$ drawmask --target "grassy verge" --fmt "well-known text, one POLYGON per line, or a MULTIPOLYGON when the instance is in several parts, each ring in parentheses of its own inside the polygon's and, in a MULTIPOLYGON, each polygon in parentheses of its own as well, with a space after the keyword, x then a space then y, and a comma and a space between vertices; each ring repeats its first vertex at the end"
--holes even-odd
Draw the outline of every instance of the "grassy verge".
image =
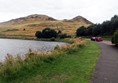
POLYGON ((48 53, 48 55, 44 54, 41 56, 39 56, 33 53, 30 53, 26 59, 22 61, 23 60, 19 57, 18 56, 15 60, 13 57, 9 56, 8 55, 6 62, 0 66, 0 79, 1 83, 89 83, 90 80, 92 76, 93 72, 94 69, 100 53, 100 49, 99 48, 96 44, 92 42, 88 42, 87 45, 80 44, 75 46, 76 45, 70 46, 71 47, 65 49, 63 48, 58 48, 57 46, 57 50, 56 50, 52 53, 48 53), (44 55, 46 56, 42 56, 44 55))
MULTIPOLYGON (((37 39, 36 37, 32 36, 26 36, 22 35, 16 36, 9 36, 1 35, 0 38, 7 39, 17 39, 26 40, 30 40, 43 41, 51 41, 51 38, 47 39, 49 38, 43 38, 37 39)), ((57 38, 52 42, 62 42, 69 43, 73 43, 73 40, 70 40, 70 38, 65 38, 59 39, 61 38, 57 38)))
POLYGON ((112 40, 112 36, 103 36, 103 39, 106 40, 111 41, 112 40))
POLYGON ((9 39, 16 39, 29 40, 35 40, 37 39, 33 36, 29 36, 21 35, 14 36, 10 35, 12 36, 8 35, 10 36, 4 35, 0 35, 0 38, 9 39))

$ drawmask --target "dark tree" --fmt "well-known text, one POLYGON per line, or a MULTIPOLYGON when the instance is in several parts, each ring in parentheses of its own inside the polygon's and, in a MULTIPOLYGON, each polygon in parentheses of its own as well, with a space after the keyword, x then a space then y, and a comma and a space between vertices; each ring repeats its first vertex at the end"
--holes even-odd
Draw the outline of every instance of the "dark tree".
POLYGON ((97 25, 92 25, 87 28, 86 29, 86 35, 88 36, 92 36, 93 35, 92 31, 93 33, 93 27, 97 25))
POLYGON ((114 34, 112 38, 112 43, 118 45, 118 29, 114 34))
POLYGON ((86 34, 86 27, 82 26, 83 27, 78 28, 76 32, 76 36, 79 36, 77 37, 81 36, 85 36, 86 34))
POLYGON ((99 24, 95 26, 94 26, 92 31, 93 35, 92 33, 93 36, 97 36, 101 34, 101 25, 99 24))
POLYGON ((118 17, 116 14, 115 16, 110 19, 112 20, 106 21, 102 22, 104 23, 94 25, 87 27, 86 35, 91 35, 91 31, 92 31, 92 35, 97 36, 101 35, 102 36, 112 36, 115 31, 118 30, 118 17))
POLYGON ((115 15, 111 18, 111 22, 112 21, 118 18, 118 15, 115 15))
POLYGON ((51 37, 57 38, 58 34, 55 30, 48 28, 46 28, 43 30, 42 31, 43 38, 53 38, 51 37))
POLYGON ((38 38, 42 38, 42 32, 41 31, 37 31, 35 34, 36 37, 38 38))

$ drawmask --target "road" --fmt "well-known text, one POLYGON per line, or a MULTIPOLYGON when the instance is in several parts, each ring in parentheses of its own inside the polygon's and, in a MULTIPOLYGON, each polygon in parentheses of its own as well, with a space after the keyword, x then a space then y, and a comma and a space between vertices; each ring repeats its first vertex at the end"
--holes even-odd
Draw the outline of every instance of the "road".
POLYGON ((95 71, 94 76, 92 79, 91 83, 118 83, 118 48, 113 45, 110 41, 102 41, 104 42, 97 43, 101 48, 102 50, 100 58, 98 61, 95 71))

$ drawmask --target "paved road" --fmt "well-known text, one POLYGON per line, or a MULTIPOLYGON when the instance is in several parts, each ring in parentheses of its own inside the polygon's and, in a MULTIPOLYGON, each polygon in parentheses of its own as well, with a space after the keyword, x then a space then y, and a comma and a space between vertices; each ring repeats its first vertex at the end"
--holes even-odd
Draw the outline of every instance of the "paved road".
POLYGON ((108 41, 104 41, 97 44, 102 48, 102 52, 99 60, 96 67, 94 76, 91 82, 92 83, 118 83, 118 48, 111 44, 112 43, 108 41))

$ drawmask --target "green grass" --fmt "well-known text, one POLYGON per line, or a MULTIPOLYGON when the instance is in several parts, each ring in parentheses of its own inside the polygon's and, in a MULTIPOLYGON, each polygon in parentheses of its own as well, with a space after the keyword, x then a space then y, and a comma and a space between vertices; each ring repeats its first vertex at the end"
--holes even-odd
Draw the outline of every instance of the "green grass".
POLYGON ((113 39, 110 37, 104 37, 104 41, 105 40, 111 41, 113 39))
POLYGON ((71 44, 75 42, 71 39, 73 38, 65 38, 61 39, 57 38, 56 40, 57 42, 61 42, 70 43, 71 44))
MULTIPOLYGON (((96 65, 96 63, 99 57, 100 52, 100 48, 93 42, 87 42, 89 43, 85 46, 79 46, 75 48, 68 51, 64 52, 57 53, 58 56, 54 57, 42 58, 43 60, 36 58, 34 60, 37 60, 37 63, 34 63, 32 65, 31 61, 33 62, 33 59, 28 61, 27 63, 23 64, 25 66, 21 68, 21 69, 17 71, 17 74, 15 71, 13 72, 8 75, 6 74, 7 77, 1 77, 1 79, 0 83, 89 83, 91 78, 92 78, 93 73, 96 65)), ((7 71, 8 74, 11 71, 7 71)))
POLYGON ((112 40, 112 36, 103 36, 103 39, 106 40, 111 41, 112 40))

